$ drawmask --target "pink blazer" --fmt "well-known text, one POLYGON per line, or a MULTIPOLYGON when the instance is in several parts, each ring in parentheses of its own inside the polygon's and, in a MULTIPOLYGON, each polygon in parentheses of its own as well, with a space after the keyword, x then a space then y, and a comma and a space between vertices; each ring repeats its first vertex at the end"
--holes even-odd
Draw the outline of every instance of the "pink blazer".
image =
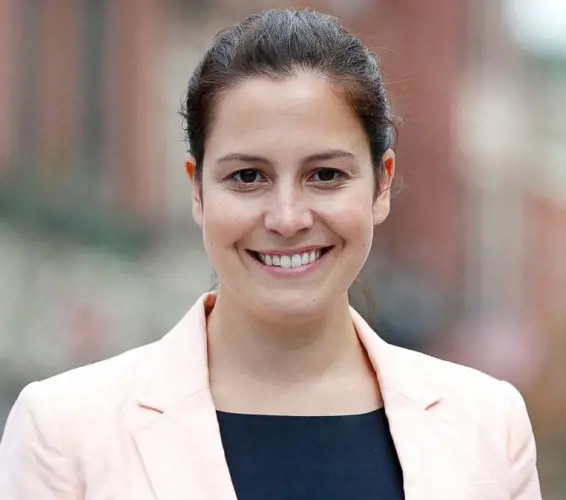
MULTIPOLYGON (((21 393, 10 414, 0 448, 0 499, 9 500, 236 500, 224 454, 208 377, 205 306, 212 296, 203 296, 165 338, 111 359, 30 384, 21 393)), ((379 381, 391 431, 404 472, 406 500, 541 500, 532 429, 522 397, 510 384, 492 378, 477 371, 386 344, 352 309, 352 316, 359 336, 371 359, 379 381)))

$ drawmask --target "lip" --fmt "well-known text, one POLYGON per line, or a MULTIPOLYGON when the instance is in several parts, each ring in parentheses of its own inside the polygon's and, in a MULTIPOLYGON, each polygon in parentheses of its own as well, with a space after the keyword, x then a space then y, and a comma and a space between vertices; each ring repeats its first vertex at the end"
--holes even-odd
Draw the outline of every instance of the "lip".
MULTIPOLYGON (((252 254, 256 251, 249 250, 246 252, 251 260, 257 267, 273 277, 295 277, 310 274, 326 262, 328 254, 330 254, 334 248, 333 246, 327 246, 325 247, 311 247, 303 249, 294 250, 290 253, 281 251, 272 253, 264 252, 273 255, 292 255, 309 251, 325 249, 324 252, 317 261, 295 268, 285 268, 273 266, 269 266, 263 263, 252 254)), ((256 252, 259 253, 265 253, 263 252, 256 252)))

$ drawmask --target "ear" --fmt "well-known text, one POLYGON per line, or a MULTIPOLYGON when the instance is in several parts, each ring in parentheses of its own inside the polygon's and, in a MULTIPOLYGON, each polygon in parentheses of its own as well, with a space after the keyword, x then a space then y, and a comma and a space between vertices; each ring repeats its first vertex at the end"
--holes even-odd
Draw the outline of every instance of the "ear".
POLYGON ((201 191, 202 191, 200 181, 195 180, 195 170, 196 162, 194 158, 191 154, 187 154, 185 161, 185 169, 192 183, 192 194, 193 198, 192 203, 192 207, 193 217, 198 226, 202 227, 203 212, 201 191))
POLYGON ((194 181, 195 166, 195 162, 194 157, 191 156, 193 155, 187 154, 185 158, 185 169, 191 181, 194 181))
POLYGON ((395 173, 395 154, 392 149, 388 149, 384 154, 382 159, 382 163, 384 167, 384 175, 380 180, 379 191, 374 201, 373 208, 373 215, 374 225, 380 224, 388 217, 390 210, 391 188, 395 173))

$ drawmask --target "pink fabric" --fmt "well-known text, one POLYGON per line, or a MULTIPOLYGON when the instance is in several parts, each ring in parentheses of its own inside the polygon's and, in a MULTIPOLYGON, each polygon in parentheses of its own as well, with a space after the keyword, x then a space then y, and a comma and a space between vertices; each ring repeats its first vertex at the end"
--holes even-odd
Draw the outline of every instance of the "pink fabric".
MULTIPOLYGON (((200 299, 174 329, 159 341, 96 364, 80 368, 28 386, 22 392, 11 412, 0 448, 0 499, 5 500, 232 500, 236 499, 223 451, 214 405, 208 383, 205 307, 215 301, 212 294, 200 299)), ((511 385, 474 370, 388 345, 352 309, 352 315, 358 334, 372 361, 380 384, 393 438, 402 464, 407 500, 539 500, 541 496, 536 466, 535 442, 523 398, 511 385)))

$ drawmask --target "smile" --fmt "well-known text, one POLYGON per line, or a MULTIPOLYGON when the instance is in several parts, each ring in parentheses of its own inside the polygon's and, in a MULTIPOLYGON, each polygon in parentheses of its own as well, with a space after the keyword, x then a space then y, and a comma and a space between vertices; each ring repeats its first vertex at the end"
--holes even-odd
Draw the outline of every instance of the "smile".
POLYGON ((254 258, 264 265, 269 267, 285 269, 297 269, 309 266, 316 262, 327 252, 332 248, 330 247, 326 247, 290 254, 265 253, 250 251, 250 252, 254 258))

